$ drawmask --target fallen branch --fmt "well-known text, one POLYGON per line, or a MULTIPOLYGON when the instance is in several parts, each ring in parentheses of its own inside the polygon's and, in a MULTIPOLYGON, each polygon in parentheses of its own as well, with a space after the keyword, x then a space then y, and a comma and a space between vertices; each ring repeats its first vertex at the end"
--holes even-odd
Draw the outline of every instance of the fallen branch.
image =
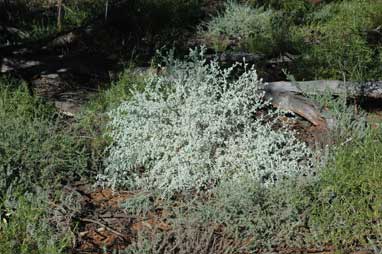
POLYGON ((315 126, 319 127, 321 129, 328 129, 328 125, 326 119, 321 113, 319 107, 311 100, 303 96, 288 92, 284 92, 282 93, 278 92, 266 91, 265 94, 265 98, 271 101, 273 107, 281 109, 287 111, 292 112, 304 118, 310 122, 315 126))
POLYGON ((0 32, 3 33, 8 33, 10 34, 19 36, 19 37, 24 39, 28 37, 29 35, 28 33, 21 30, 17 28, 8 26, 0 25, 0 32))
POLYGON ((118 236, 122 238, 123 239, 125 239, 125 236, 121 233, 113 229, 98 221, 91 219, 83 218, 79 219, 84 222, 86 222, 93 223, 105 228, 105 229, 118 236))
POLYGON ((279 58, 266 59, 264 54, 255 54, 243 52, 222 52, 224 53, 208 54, 204 56, 208 60, 216 60, 221 63, 232 64, 237 62, 241 63, 245 62, 251 64, 263 63, 272 64, 276 64, 289 63, 293 61, 296 57, 290 54, 287 54, 283 56, 277 57, 279 58))
POLYGON ((356 82, 347 82, 336 80, 316 80, 312 81, 305 81, 291 82, 283 81, 266 83, 265 90, 274 93, 283 93, 288 92, 297 94, 320 95, 328 93, 333 95, 346 96, 354 98, 357 97, 365 97, 373 99, 382 99, 382 81, 356 82))
POLYGON ((311 100, 302 95, 322 95, 327 94, 341 96, 347 96, 353 98, 365 97, 372 99, 382 99, 382 81, 366 82, 346 82, 335 80, 315 80, 313 81, 290 82, 284 81, 266 83, 264 87, 265 97, 270 100, 274 107, 292 112, 304 118, 316 126, 324 128, 328 128, 327 119, 322 115, 318 106, 311 100))

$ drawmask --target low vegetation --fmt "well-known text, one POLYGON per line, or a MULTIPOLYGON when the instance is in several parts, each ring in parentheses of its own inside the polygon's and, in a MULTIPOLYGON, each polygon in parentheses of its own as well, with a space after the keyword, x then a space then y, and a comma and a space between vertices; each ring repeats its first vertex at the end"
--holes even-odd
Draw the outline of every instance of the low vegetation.
POLYGON ((301 79, 340 79, 353 80, 380 79, 380 53, 381 43, 379 39, 379 26, 381 22, 381 13, 382 3, 378 1, 365 1, 361 0, 343 1, 333 1, 329 3, 314 6, 302 0, 284 2, 280 1, 250 1, 246 4, 241 4, 234 1, 228 2, 225 10, 218 16, 213 18, 204 25, 201 34, 206 43, 214 47, 217 51, 232 50, 246 51, 274 56, 291 54, 298 58, 293 67, 289 66, 296 78, 301 79))
POLYGON ((308 43, 302 44, 295 44, 300 46, 305 45, 303 50, 301 47, 299 50, 303 54, 304 64, 312 66, 311 68, 315 71, 314 75, 320 78, 330 78, 339 79, 344 78, 348 80, 359 80, 380 79, 380 52, 381 45, 373 36, 381 21, 381 15, 382 3, 373 1, 348 1, 338 3, 334 2, 323 7, 310 15, 308 21, 305 25, 295 29, 296 35, 308 43))
MULTIPOLYGON (((170 249, 178 247, 182 250, 189 250, 193 243, 197 250, 222 254, 222 247, 230 253, 256 252, 281 246, 301 248, 312 246, 323 248, 330 245, 344 251, 362 247, 377 251, 380 243, 380 199, 379 194, 382 189, 374 184, 381 178, 378 167, 380 148, 381 129, 369 129, 361 113, 355 113, 354 108, 347 106, 344 98, 330 99, 328 95, 316 99, 324 106, 329 108, 338 122, 339 128, 333 129, 334 145, 325 159, 326 165, 315 174, 310 174, 305 170, 303 175, 293 174, 280 178, 276 185, 266 186, 262 180, 250 178, 242 172, 243 177, 226 179, 222 178, 209 185, 209 191, 193 195, 184 192, 185 188, 175 188, 178 197, 174 200, 162 195, 173 186, 172 181, 179 183, 177 176, 172 174, 168 182, 161 173, 151 174, 151 162, 163 158, 156 156, 139 159, 138 151, 145 156, 142 150, 154 155, 159 149, 150 152, 158 138, 167 138, 164 134, 158 135, 147 135, 151 138, 140 140, 146 135, 135 135, 136 128, 128 129, 133 123, 125 125, 121 119, 133 117, 136 124, 143 115, 155 120, 155 115, 161 115, 161 119, 172 119, 164 117, 173 111, 165 111, 160 114, 136 114, 137 110, 127 111, 129 106, 146 108, 149 103, 169 102, 173 95, 182 94, 177 89, 177 77, 182 77, 183 82, 198 80, 202 83, 202 79, 185 78, 199 67, 206 71, 212 66, 195 63, 177 63, 174 71, 172 64, 167 69, 172 78, 154 76, 144 94, 138 93, 126 104, 122 104, 117 111, 111 111, 112 121, 116 142, 107 161, 106 174, 101 176, 111 184, 124 189, 141 189, 147 194, 139 195, 127 201, 123 206, 131 216, 145 217, 159 210, 164 211, 167 215, 164 221, 171 229, 167 231, 160 230, 143 232, 137 237, 137 242, 127 249, 125 253, 137 253, 138 248, 146 253, 156 253, 160 251, 161 246, 166 246, 167 253, 171 253, 170 249), (137 148, 127 152, 119 152, 130 147, 122 146, 127 142, 119 143, 125 138, 142 146, 146 141, 150 144, 145 149, 137 148), (126 185, 125 174, 136 174, 126 185), (160 91, 160 95, 154 95, 151 85, 160 91), (158 85, 161 80, 165 80, 164 87, 158 85), (131 163, 131 158, 136 158, 129 167, 124 163, 131 163), (118 165, 118 170, 112 171, 114 165, 118 165), (186 76, 183 72, 185 67, 188 71, 186 76), (186 238, 194 239, 191 244, 186 238), (139 98, 146 101, 139 104, 139 98), (206 244, 210 240, 214 245, 206 244), (176 244, 169 239, 176 239, 176 244), (118 180, 114 183, 113 176, 118 180), (135 167, 141 170, 136 172, 135 167)), ((168 164, 161 172, 167 173, 176 164, 168 164)), ((166 129, 157 120, 157 134, 166 129)), ((167 154, 169 161, 172 157, 179 158, 180 148, 175 155, 167 154)), ((222 93, 214 103, 222 102, 225 94, 222 93)), ((194 116, 188 119, 192 122, 202 117, 194 116)), ((175 145, 176 141, 174 134, 169 136, 175 145)), ((193 89, 189 89, 187 94, 191 97, 193 89)), ((197 140, 193 138, 186 144, 191 144, 197 140)), ((197 189, 192 184, 191 193, 197 189)), ((196 102, 202 98, 201 92, 196 102)), ((217 82, 224 87, 224 82, 217 82)), ((273 134, 265 137, 274 138, 273 134)), ((246 163, 241 158, 239 163, 246 163)), ((180 98, 187 99, 185 94, 180 98)), ((230 84, 231 89, 236 85, 230 84)), ((194 90, 199 86, 193 85, 194 90)), ((203 102, 205 108, 208 103, 203 102)), ((263 157, 257 156, 255 160, 263 157)), ((204 72, 198 71, 198 75, 204 72)), ((281 164, 275 164, 276 168, 281 164)))
MULTIPOLYGON (((81 208, 83 200, 74 196, 93 198, 75 187, 77 183, 107 188, 111 192, 128 194, 129 198, 113 209, 123 209, 123 215, 133 221, 148 223, 138 230, 131 227, 127 245, 105 246, 99 253, 263 253, 283 251, 329 250, 346 253, 362 250, 375 254, 382 253, 382 126, 368 123, 368 114, 351 98, 330 95, 310 96, 333 121, 334 125, 327 134, 327 144, 313 145, 303 134, 314 127, 299 129, 293 123, 299 117, 272 108, 264 96, 262 77, 273 75, 274 64, 283 69, 284 78, 308 79, 381 80, 381 50, 382 2, 369 0, 327 1, 292 0, 288 1, 263 0, 229 1, 213 16, 205 17, 206 0, 148 0, 138 1, 132 0, 126 21, 133 27, 131 31, 141 42, 157 47, 171 44, 173 38, 186 31, 207 46, 207 52, 234 52, 260 54, 264 59, 252 66, 242 63, 226 66, 205 57, 206 47, 192 49, 188 55, 175 58, 174 51, 153 57, 150 68, 139 73, 133 60, 107 88, 101 88, 74 117, 60 113, 51 101, 33 94, 30 84, 8 77, 0 79, 0 253, 69 254, 76 246, 72 243, 88 233, 81 216, 88 216, 81 208), (267 62, 285 55, 294 60, 287 63, 267 62)), ((56 6, 47 1, 19 1, 20 8, 0 10, 9 24, 19 28, 18 33, 0 34, 0 46, 38 41, 58 33, 56 6), (41 15, 29 14, 34 10, 42 11, 41 15)), ((105 0, 64 1, 62 30, 83 26, 94 18, 105 15, 105 0)), ((120 233, 96 220, 97 229, 110 231, 120 240, 120 233)), ((112 19, 118 31, 123 33, 125 28, 118 19, 112 19)), ((119 9, 108 14, 119 18, 119 9)))
POLYGON ((310 220, 311 228, 315 230, 317 239, 322 242, 327 243, 332 243, 345 247, 368 246, 378 252, 382 243, 381 204, 381 194, 382 187, 380 183, 381 175, 380 165, 382 158, 381 128, 376 130, 369 130, 364 138, 355 142, 351 145, 339 148, 335 153, 333 161, 328 164, 327 168, 320 173, 320 179, 312 189, 314 190, 312 197, 310 220))
POLYGON ((21 191, 27 191, 32 189, 37 186, 43 187, 45 185, 51 186, 65 179, 76 178, 85 172, 87 168, 87 163, 86 153, 83 148, 81 143, 75 135, 69 131, 62 128, 65 123, 50 104, 45 102, 41 99, 30 95, 25 85, 17 82, 12 85, 8 85, 7 81, 2 81, 0 89, 0 122, 1 120, 0 133, 1 140, 0 147, 0 172, 1 176, 0 193, 5 194, 9 188, 17 188, 21 191))
POLYGON ((270 185, 288 176, 310 174, 310 151, 305 145, 297 140, 285 127, 276 132, 272 129, 276 123, 277 113, 271 113, 255 116, 267 104, 260 90, 262 86, 254 69, 249 69, 234 81, 229 81, 236 66, 222 70, 215 61, 207 64, 204 59, 198 59, 199 55, 203 56, 203 52, 191 51, 188 62, 180 62, 171 58, 167 60, 165 75, 148 77, 144 92, 135 92, 130 101, 122 103, 116 110, 110 112, 111 121, 110 128, 114 143, 110 151, 110 156, 106 161, 105 174, 98 177, 114 188, 123 187, 130 189, 143 188, 156 189, 170 196, 176 192, 205 190, 219 182, 231 179, 235 181, 242 178, 247 178, 270 185))
POLYGON ((0 231, 0 249, 1 253, 8 254, 20 253, 21 254, 38 254, 42 253, 51 254, 59 254, 66 253, 66 249, 70 246, 71 236, 65 233, 57 232, 50 221, 49 212, 50 208, 48 204, 49 199, 47 193, 40 191, 33 193, 18 192, 17 189, 10 189, 8 194, 2 196, 0 203, 1 214, 0 231))

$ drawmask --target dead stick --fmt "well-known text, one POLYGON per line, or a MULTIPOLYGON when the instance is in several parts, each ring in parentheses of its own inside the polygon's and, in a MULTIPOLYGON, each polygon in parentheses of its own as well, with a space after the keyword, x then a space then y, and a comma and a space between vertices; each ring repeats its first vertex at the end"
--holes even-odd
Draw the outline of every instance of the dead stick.
POLYGON ((62 30, 62 0, 58 0, 57 5, 58 9, 57 24, 58 31, 61 32, 62 30))
POLYGON ((98 221, 90 219, 84 218, 79 219, 84 222, 88 222, 93 223, 105 228, 106 229, 116 235, 124 239, 125 239, 124 235, 121 233, 117 231, 116 231, 113 229, 98 221))

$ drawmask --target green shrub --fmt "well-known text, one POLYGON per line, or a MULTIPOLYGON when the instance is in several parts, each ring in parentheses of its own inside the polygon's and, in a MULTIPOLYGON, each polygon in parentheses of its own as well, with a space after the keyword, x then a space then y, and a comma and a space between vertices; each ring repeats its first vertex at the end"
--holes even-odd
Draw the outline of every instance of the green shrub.
POLYGON ((315 239, 325 244, 332 243, 343 248, 356 247, 360 245, 370 247, 381 246, 382 242, 382 174, 381 168, 382 160, 382 136, 381 129, 373 132, 370 131, 368 136, 363 140, 355 142, 352 144, 337 150, 334 161, 328 165, 326 169, 319 175, 320 179, 314 188, 316 191, 311 205, 310 220, 310 225, 312 232, 316 235, 315 239))
POLYGON ((2 81, 0 89, 0 187, 0 193, 4 194, 9 187, 16 186, 21 189, 28 189, 35 185, 48 185, 53 186, 55 182, 59 181, 64 178, 76 177, 84 173, 87 168, 87 160, 81 144, 78 138, 74 136, 62 126, 64 124, 51 106, 45 103, 40 99, 29 95, 28 91, 23 85, 18 88, 10 87, 6 81, 2 81))
POLYGON ((355 80, 376 79, 380 78, 381 69, 380 59, 377 57, 380 53, 380 45, 371 45, 368 40, 368 33, 377 27, 381 24, 382 3, 378 1, 355 0, 349 1, 335 2, 325 5, 319 10, 311 14, 306 25, 299 27, 294 27, 294 45, 299 49, 302 54, 302 59, 296 62, 301 65, 298 74, 298 78, 318 78, 355 80))
POLYGON ((314 8, 314 6, 307 1, 305 0, 291 0, 287 1, 277 0, 247 0, 250 4, 256 7, 262 7, 269 8, 275 10, 280 11, 291 19, 295 23, 297 24, 302 23, 305 21, 305 16, 311 12, 314 8))
POLYGON ((0 253, 5 254, 63 254, 65 249, 69 246, 70 242, 69 236, 57 234, 50 225, 47 212, 48 208, 47 197, 46 193, 40 192, 36 194, 25 193, 19 194, 13 192, 2 196, 0 203, 0 253))

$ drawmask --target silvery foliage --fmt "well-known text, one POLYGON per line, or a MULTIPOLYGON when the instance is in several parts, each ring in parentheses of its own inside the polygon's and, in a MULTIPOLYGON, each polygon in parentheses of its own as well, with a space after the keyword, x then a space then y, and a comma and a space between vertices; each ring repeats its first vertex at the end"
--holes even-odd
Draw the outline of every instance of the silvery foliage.
POLYGON ((221 69, 215 61, 207 63, 203 58, 203 51, 191 50, 188 61, 179 61, 170 56, 167 62, 165 75, 153 75, 147 78, 147 86, 143 92, 135 91, 132 99, 123 103, 116 109, 110 112, 111 136, 115 142, 109 149, 110 155, 106 162, 106 169, 103 175, 99 175, 99 181, 113 187, 123 187, 131 189, 155 189, 161 191, 164 196, 170 195, 176 192, 207 190, 223 180, 236 181, 243 177, 252 179, 266 185, 273 185, 278 179, 295 175, 307 174, 311 170, 309 149, 295 138, 292 132, 283 127, 275 131, 274 125, 279 112, 260 114, 259 110, 268 105, 261 91, 262 84, 253 68, 247 69, 239 78, 232 80, 232 74, 238 64, 230 68, 221 69))
POLYGON ((205 24, 206 30, 200 32, 206 36, 218 37, 223 36, 236 38, 241 39, 245 39, 253 35, 266 33, 272 30, 271 24, 271 20, 274 14, 272 10, 265 11, 261 8, 254 8, 242 3, 238 3, 234 1, 229 1, 226 5, 225 11, 219 15, 215 17, 205 24))

